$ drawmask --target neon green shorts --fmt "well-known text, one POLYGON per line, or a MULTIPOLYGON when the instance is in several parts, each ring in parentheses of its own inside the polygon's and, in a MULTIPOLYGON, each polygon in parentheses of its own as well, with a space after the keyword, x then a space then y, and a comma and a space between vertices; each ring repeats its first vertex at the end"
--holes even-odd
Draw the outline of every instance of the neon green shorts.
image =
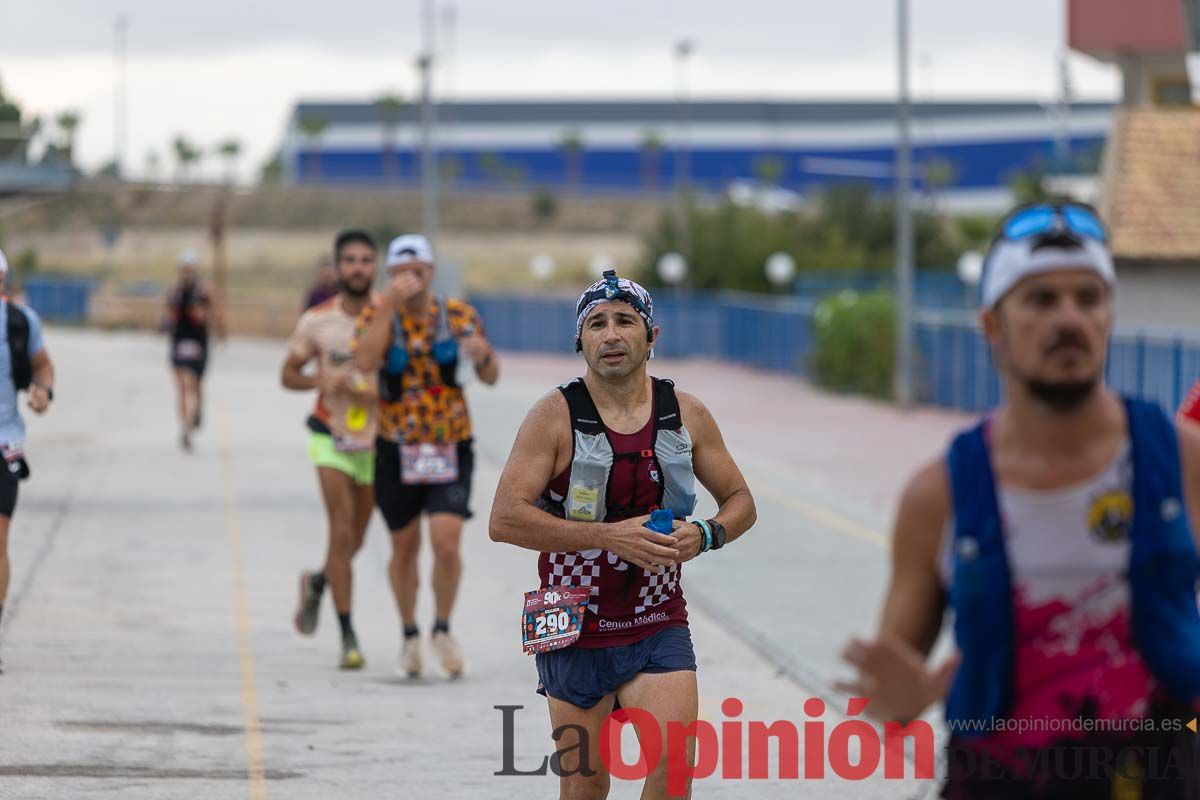
POLYGON ((374 483, 375 462, 374 451, 343 452, 336 450, 332 435, 310 432, 309 443, 309 456, 315 466, 336 469, 351 477, 357 485, 370 485, 374 483))

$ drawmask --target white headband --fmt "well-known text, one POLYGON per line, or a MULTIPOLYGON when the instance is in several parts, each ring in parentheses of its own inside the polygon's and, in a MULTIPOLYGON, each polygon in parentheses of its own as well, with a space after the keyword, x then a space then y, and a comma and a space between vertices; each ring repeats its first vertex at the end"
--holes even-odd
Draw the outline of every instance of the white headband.
POLYGON ((981 304, 987 308, 993 308, 1017 283, 1029 277, 1050 272, 1072 270, 1091 270, 1104 280, 1110 289, 1115 289, 1117 281, 1112 257, 1105 245, 1093 239, 1082 239, 1079 247, 1044 246, 1034 249, 1036 237, 1015 240, 1000 240, 992 248, 985 263, 981 291, 981 304))

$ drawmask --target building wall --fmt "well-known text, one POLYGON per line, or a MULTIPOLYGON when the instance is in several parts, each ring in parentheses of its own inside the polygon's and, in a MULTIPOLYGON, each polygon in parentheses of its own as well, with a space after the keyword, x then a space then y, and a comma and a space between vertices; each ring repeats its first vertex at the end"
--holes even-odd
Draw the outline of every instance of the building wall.
POLYGON ((1070 0, 1068 6, 1068 43, 1071 48, 1107 60, 1120 56, 1183 53, 1186 49, 1186 40, 1182 0, 1070 0))
MULTIPOLYGON (((884 191, 893 187, 895 120, 877 115, 873 119, 821 121, 696 121, 687 126, 686 147, 679 127, 660 120, 588 121, 561 120, 470 122, 443 120, 437 135, 442 175, 460 186, 541 186, 590 190, 666 191, 675 185, 680 153, 687 152, 689 182, 715 192, 735 181, 757 180, 774 171, 777 184, 800 193, 845 180, 865 181, 884 191), (562 146, 567 136, 577 137, 582 147, 571 155, 562 146), (643 145, 649 134, 661 143, 656 151, 647 151, 643 145)), ((1015 172, 1052 164, 1060 126, 1052 110, 1035 108, 1014 112, 918 118, 914 126, 915 156, 918 167, 938 163, 944 179, 949 166, 949 184, 938 188, 950 193, 1004 189, 1015 172)), ((412 124, 398 125, 386 137, 380 125, 357 121, 331 125, 317 139, 303 137, 293 123, 282 148, 291 182, 375 184, 412 182, 419 178, 418 135, 412 124)), ((1070 162, 1075 171, 1095 172, 1111 119, 1109 109, 1086 108, 1070 115, 1070 162)))

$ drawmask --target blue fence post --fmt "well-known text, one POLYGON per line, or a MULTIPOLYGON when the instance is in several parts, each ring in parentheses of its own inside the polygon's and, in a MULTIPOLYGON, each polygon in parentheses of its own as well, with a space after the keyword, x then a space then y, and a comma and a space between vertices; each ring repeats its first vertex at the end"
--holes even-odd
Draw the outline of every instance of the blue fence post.
POLYGON ((1139 334, 1137 339, 1136 354, 1136 387, 1135 394, 1139 397, 1145 397, 1145 373, 1146 351, 1146 340, 1144 334, 1139 334))
POLYGON ((1173 341, 1172 390, 1171 389, 1172 409, 1178 409, 1182 401, 1183 379, 1182 373, 1183 367, 1183 345, 1182 341, 1179 337, 1175 337, 1173 341))

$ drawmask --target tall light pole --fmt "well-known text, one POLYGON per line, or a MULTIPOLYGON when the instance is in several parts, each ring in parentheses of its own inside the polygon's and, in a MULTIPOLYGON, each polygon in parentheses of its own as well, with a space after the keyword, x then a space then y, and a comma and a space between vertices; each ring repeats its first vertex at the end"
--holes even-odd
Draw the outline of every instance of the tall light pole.
POLYGON ((911 199, 912 156, 910 98, 909 15, 909 0, 897 0, 898 69, 897 136, 896 165, 896 259, 895 268, 897 316, 895 363, 896 367, 895 384, 897 402, 903 407, 910 407, 915 401, 913 325, 914 244, 911 199))
POLYGON ((691 167, 687 73, 687 62, 695 48, 695 43, 689 39, 681 39, 674 45, 676 94, 675 101, 676 132, 677 140, 675 151, 675 204, 676 222, 680 237, 679 247, 686 260, 690 262, 694 258, 691 249, 691 235, 687 209, 691 167))
POLYGON ((432 78, 434 59, 436 23, 433 0, 422 0, 422 22, 423 38, 422 51, 418 58, 417 65, 420 72, 421 86, 421 171, 422 197, 422 231, 436 249, 436 243, 438 223, 438 180, 434 142, 435 111, 433 101, 432 78))
POLYGON ((1069 64, 1067 52, 1065 48, 1059 52, 1057 61, 1059 84, 1059 102, 1057 126, 1055 145, 1055 154, 1058 170, 1068 171, 1068 163, 1070 156, 1071 145, 1070 140, 1070 127, 1071 105, 1073 97, 1073 90, 1070 78, 1069 64))
POLYGON ((128 16, 121 13, 115 20, 114 30, 115 89, 114 94, 114 141, 113 161, 116 177, 122 177, 127 155, 126 149, 127 127, 127 87, 126 83, 127 61, 127 44, 128 16))

